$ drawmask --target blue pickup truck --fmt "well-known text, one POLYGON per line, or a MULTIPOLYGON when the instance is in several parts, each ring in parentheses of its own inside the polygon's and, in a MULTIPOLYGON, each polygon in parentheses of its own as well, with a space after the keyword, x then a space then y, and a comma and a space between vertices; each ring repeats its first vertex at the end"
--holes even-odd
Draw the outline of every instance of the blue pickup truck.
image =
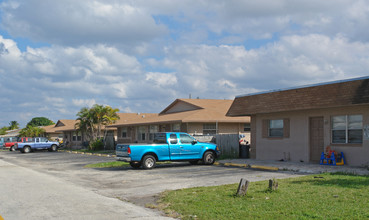
POLYGON ((53 142, 44 137, 38 137, 34 138, 28 138, 26 142, 18 143, 16 144, 15 148, 21 152, 24 153, 28 153, 35 150, 42 150, 46 149, 52 152, 56 152, 59 147, 59 142, 53 142))
POLYGON ((201 143, 187 133, 177 132, 169 132, 165 133, 156 133, 154 136, 153 144, 118 144, 116 147, 116 155, 118 160, 129 162, 133 168, 138 168, 142 166, 145 169, 150 169, 155 167, 157 161, 188 161, 192 164, 196 164, 200 161, 207 165, 212 165, 217 157, 219 156, 220 152, 217 146, 211 143, 201 143))

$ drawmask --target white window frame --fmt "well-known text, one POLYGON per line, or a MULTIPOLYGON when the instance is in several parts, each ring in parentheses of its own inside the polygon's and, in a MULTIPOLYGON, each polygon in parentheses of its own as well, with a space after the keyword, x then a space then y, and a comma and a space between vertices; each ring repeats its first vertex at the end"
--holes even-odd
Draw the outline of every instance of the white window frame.
POLYGON ((145 141, 146 139, 146 126, 139 126, 137 129, 137 135, 138 133, 137 137, 139 138, 136 138, 140 141, 145 141))
POLYGON ((331 143, 334 144, 362 144, 363 142, 363 116, 360 114, 357 114, 353 115, 340 115, 332 116, 331 119, 331 143), (350 116, 360 116, 361 118, 361 123, 360 127, 362 128, 351 129, 349 128, 350 122, 349 120, 350 116), (361 130, 361 142, 350 142, 349 137, 349 131, 352 130, 361 130), (345 119, 345 128, 343 129, 335 129, 333 128, 334 124, 334 118, 337 117, 344 117, 345 119), (340 142, 333 142, 334 140, 334 136, 333 138, 334 132, 335 131, 345 131, 345 141, 344 143, 340 142))
POLYGON ((215 123, 204 123, 203 126, 203 135, 213 135, 217 134, 217 124, 215 123))
POLYGON ((128 127, 121 127, 121 137, 124 138, 128 138, 128 127))
POLYGON ((149 140, 154 140, 154 134, 159 132, 159 126, 157 125, 150 125, 149 128, 149 140))

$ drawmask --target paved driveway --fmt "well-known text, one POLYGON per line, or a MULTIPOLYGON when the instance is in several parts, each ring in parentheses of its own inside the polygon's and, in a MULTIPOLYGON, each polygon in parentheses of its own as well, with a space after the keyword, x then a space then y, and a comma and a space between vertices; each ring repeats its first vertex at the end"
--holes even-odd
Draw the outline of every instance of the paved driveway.
POLYGON ((65 153, 63 152, 36 152, 28 154, 23 154, 16 152, 8 152, 2 151, 0 154, 0 159, 48 175, 52 176, 82 187, 88 190, 106 197, 114 198, 118 198, 125 201, 129 201, 138 205, 143 206, 148 203, 153 203, 156 195, 162 191, 201 186, 208 186, 237 183, 243 178, 253 181, 263 180, 273 178, 285 178, 299 175, 287 172, 275 172, 259 171, 242 168, 217 166, 191 165, 187 162, 162 165, 158 165, 154 170, 137 170, 129 168, 100 169, 84 168, 86 164, 115 161, 115 158, 102 157, 96 156, 65 153))

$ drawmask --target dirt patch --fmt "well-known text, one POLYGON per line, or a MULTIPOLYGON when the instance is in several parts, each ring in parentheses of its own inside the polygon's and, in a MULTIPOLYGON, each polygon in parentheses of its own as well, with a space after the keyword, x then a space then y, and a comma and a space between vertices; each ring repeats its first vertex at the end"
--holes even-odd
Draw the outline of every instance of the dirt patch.
POLYGON ((159 195, 144 195, 146 196, 132 197, 127 198, 128 201, 136 205, 138 205, 144 207, 149 207, 156 206, 158 201, 160 197, 159 195))

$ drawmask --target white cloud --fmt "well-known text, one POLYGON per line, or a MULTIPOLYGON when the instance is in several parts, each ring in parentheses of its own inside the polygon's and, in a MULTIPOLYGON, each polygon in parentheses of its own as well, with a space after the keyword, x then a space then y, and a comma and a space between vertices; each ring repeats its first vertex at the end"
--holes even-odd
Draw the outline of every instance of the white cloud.
POLYGON ((96 101, 93 99, 72 99, 72 101, 75 106, 82 107, 90 107, 94 105, 95 103, 96 105, 96 101))
POLYGON ((151 81, 155 83, 156 85, 166 87, 164 86, 169 86, 177 84, 177 79, 175 75, 176 74, 166 73, 157 73, 151 72, 146 74, 146 79, 147 81, 151 81))
POLYGON ((36 41, 42 41, 53 44, 72 45, 95 43, 122 43, 127 44, 138 43, 152 40, 162 35, 167 30, 164 26, 156 24, 154 19, 143 8, 136 6, 134 2, 126 1, 105 1, 101 0, 89 1, 75 1, 71 0, 55 1, 29 0, 19 0, 17 5, 12 4, 7 1, 1 5, 2 15, 2 25, 11 35, 19 37, 26 37, 36 41))

